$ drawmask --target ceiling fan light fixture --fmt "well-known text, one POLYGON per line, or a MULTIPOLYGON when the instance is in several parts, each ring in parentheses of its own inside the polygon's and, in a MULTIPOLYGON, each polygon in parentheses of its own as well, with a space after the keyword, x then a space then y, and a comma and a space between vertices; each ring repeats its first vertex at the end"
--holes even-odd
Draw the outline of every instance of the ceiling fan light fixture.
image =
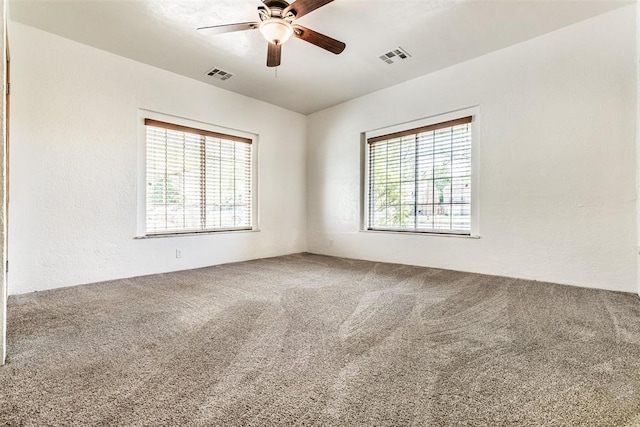
POLYGON ((261 22, 259 28, 262 35, 269 43, 276 44, 283 44, 293 35, 293 29, 290 23, 280 18, 271 18, 261 22))

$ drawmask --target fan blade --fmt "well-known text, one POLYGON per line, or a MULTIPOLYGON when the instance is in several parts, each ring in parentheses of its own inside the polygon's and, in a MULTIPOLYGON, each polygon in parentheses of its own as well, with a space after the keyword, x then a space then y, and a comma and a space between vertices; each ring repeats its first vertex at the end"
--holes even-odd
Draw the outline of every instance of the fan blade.
POLYGON ((268 43, 267 63, 267 67, 276 67, 280 65, 281 61, 281 49, 282 45, 278 44, 268 43))
POLYGON ((293 10, 295 14, 297 19, 333 1, 334 0, 297 0, 282 11, 282 16, 284 17, 291 11, 293 10))
POLYGON ((219 25, 214 26, 200 27, 196 30, 204 30, 211 34, 219 34, 231 32, 242 31, 247 30, 256 29, 260 26, 258 22, 246 22, 242 23, 219 25))
POLYGON ((307 28, 299 25, 293 25, 293 35, 298 38, 308 42, 335 54, 339 54, 346 48, 346 44, 342 42, 307 28))

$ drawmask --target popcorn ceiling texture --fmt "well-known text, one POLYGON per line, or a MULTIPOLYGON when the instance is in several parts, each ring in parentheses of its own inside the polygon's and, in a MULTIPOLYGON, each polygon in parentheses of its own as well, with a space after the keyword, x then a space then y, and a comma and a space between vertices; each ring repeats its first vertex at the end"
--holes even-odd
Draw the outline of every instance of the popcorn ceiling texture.
POLYGON ((339 426, 465 425, 572 426, 632 426, 640 422, 640 304, 636 295, 452 271, 301 254, 20 295, 9 297, 9 364, 0 371, 0 419, 6 425, 219 425, 242 426, 296 425, 339 426))

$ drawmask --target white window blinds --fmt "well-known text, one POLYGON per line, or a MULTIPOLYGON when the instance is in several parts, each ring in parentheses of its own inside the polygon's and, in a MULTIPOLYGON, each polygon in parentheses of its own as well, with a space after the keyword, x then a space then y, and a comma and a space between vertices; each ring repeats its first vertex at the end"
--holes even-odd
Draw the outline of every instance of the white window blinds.
POLYGON ((252 147, 249 139, 145 119, 146 133, 146 234, 151 235, 236 230, 248 230, 252 228, 252 147))
POLYGON ((467 234, 471 232, 471 128, 472 116, 429 126, 368 139, 368 213, 368 229, 380 230, 467 234))

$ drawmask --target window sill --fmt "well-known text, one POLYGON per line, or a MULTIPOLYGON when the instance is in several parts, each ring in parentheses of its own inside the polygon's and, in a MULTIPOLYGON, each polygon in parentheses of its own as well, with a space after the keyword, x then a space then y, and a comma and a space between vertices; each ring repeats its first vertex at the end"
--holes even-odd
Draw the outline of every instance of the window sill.
POLYGON ((411 231, 379 230, 363 229, 359 231, 365 233, 382 234, 405 235, 416 235, 434 237, 447 237, 458 238, 475 239, 479 239, 482 237, 477 234, 464 234, 448 233, 426 232, 411 231))
POLYGON ((227 230, 213 231, 193 232, 183 233, 161 234, 155 234, 134 236, 133 239, 136 240, 140 240, 161 238, 182 237, 187 237, 203 235, 224 234, 240 234, 249 233, 260 232, 260 229, 252 229, 248 230, 227 230))

